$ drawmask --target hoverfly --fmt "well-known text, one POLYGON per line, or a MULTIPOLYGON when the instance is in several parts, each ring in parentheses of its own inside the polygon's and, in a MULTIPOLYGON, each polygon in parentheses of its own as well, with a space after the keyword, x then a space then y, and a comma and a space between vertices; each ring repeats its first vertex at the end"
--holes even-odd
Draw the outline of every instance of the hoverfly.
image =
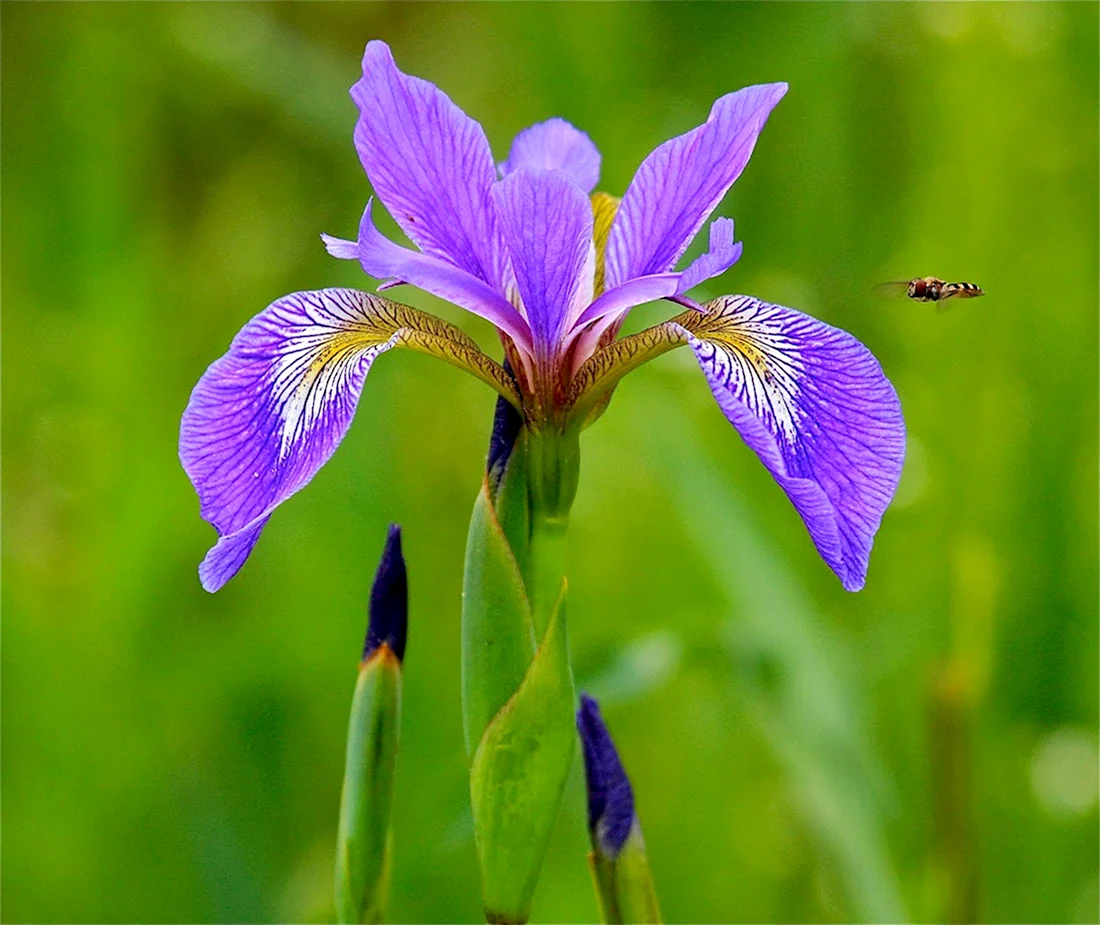
MULTIPOLYGON (((948 282, 935 277, 912 278, 909 282, 900 281, 881 284, 875 288, 884 294, 902 295, 914 301, 941 303, 952 298, 972 298, 984 295, 984 290, 979 286, 969 282, 948 282)), ((939 310, 947 309, 947 305, 936 305, 939 310)))

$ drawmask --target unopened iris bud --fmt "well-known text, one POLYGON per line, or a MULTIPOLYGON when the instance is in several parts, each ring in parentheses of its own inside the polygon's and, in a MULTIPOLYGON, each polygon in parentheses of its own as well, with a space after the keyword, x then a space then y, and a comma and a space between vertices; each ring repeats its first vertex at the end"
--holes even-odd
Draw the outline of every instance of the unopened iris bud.
POLYGON ((661 921, 641 831, 636 815, 633 790, 600 712, 597 700, 583 693, 576 719, 584 756, 588 804, 589 829, 592 847, 589 860, 602 919, 606 923, 651 923, 661 921))
POLYGON ((523 427, 523 418, 513 405, 502 397, 498 397, 495 410, 493 428, 490 440, 487 464, 487 472, 492 490, 496 492, 506 470, 518 437, 523 427))
POLYGON ((399 661, 403 661, 407 631, 407 573, 401 545, 401 531, 399 525, 391 524, 389 528, 385 548, 375 576, 370 598, 368 630, 365 641, 362 659, 365 663, 380 646, 387 645, 399 661))
POLYGON ((617 858, 635 821, 633 790, 601 715, 597 701, 587 694, 582 694, 577 719, 584 755, 588 801, 589 828, 594 850, 612 859, 617 858))
POLYGON ((371 593, 368 628, 350 715, 336 857, 336 903, 339 923, 381 922, 389 878, 389 823, 399 738, 402 661, 405 649, 407 622, 407 580, 399 526, 391 525, 371 593))

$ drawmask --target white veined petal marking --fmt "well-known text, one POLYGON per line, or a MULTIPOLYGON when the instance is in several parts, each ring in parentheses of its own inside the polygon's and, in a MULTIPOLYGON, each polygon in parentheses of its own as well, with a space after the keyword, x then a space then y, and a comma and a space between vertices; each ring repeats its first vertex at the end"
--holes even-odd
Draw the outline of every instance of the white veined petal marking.
POLYGON ((398 329, 386 340, 381 340, 379 328, 353 300, 330 292, 324 296, 312 292, 304 301, 306 320, 289 315, 275 321, 283 324, 284 337, 272 375, 271 390, 282 422, 280 432, 280 461, 289 456, 293 447, 317 426, 334 403, 355 400, 354 378, 371 364, 376 356, 396 345, 403 331, 398 329))
MULTIPOLYGON (((792 449, 796 448, 803 410, 799 401, 801 381, 805 381, 805 369, 797 339, 781 322, 781 316, 767 304, 746 297, 729 302, 722 314, 721 327, 712 334, 708 329, 692 332, 698 343, 699 360, 709 365, 714 378, 747 407, 777 435, 781 435, 792 449)), ((701 327, 709 328, 709 317, 701 327)))

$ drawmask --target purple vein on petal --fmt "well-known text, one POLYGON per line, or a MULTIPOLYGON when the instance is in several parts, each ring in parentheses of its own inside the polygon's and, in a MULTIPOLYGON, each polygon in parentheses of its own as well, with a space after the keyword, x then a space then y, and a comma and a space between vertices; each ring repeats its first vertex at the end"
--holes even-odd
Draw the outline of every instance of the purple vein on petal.
POLYGON ((728 296, 707 304, 710 310, 703 328, 688 339, 720 408, 782 487, 802 517, 821 556, 850 591, 864 585, 873 538, 899 481, 905 450, 905 427, 897 395, 870 350, 849 334, 796 311, 745 296, 728 296))
POLYGON ((367 45, 363 59, 363 75, 350 92, 361 113, 355 130, 355 143, 364 168, 379 198, 408 237, 426 254, 456 266, 493 287, 502 289, 508 278, 503 249, 490 200, 490 189, 497 175, 484 130, 432 83, 400 72, 386 43, 374 40, 367 45))
POLYGON ((591 299, 594 258, 592 238, 593 212, 585 192, 565 175, 556 171, 520 167, 494 186, 494 199, 532 334, 536 358, 549 361, 556 355, 580 308, 591 299))
POLYGON ((179 457, 199 496, 202 516, 217 528, 219 539, 199 569, 205 589, 216 591, 242 566, 273 509, 307 484, 334 452, 350 425, 365 378, 375 358, 396 344, 396 335, 382 342, 366 315, 373 297, 353 290, 332 289, 294 293, 277 300, 248 322, 235 337, 227 353, 211 365, 195 387, 181 421, 179 457))

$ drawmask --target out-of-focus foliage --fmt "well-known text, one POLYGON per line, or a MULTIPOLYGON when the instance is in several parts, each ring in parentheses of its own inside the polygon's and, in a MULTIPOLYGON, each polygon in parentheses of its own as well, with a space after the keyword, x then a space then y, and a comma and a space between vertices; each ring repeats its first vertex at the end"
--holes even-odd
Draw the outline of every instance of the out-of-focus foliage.
MULTIPOLYGON (((383 5, 3 4, 3 556, 3 913, 5 922, 322 920, 332 916, 331 882, 344 738, 373 565, 390 520, 404 525, 411 612, 394 828, 393 918, 405 921, 475 920, 479 902, 459 704, 459 618, 464 536, 482 470, 495 397, 480 383, 428 358, 395 351, 375 365, 348 440, 310 487, 278 510, 247 567, 216 597, 202 592, 194 569, 214 537, 176 460, 177 425, 191 387, 249 316, 289 290, 371 283, 323 251, 319 231, 352 237, 369 190, 350 142, 356 113, 347 95, 367 39, 386 38, 404 70, 434 80, 483 124, 499 158, 521 127, 558 114, 588 131, 604 153, 602 188, 618 195, 652 146, 702 120, 715 96, 753 82, 787 79, 791 87, 721 212, 735 217, 746 255, 703 295, 742 291, 803 309, 855 333, 877 353, 901 394, 911 434, 906 476, 879 535, 865 592, 849 596, 819 559, 788 501, 722 418, 686 351, 666 357, 627 379, 585 441, 572 538, 570 633, 579 687, 597 694, 633 782, 663 911, 671 921, 882 920, 1094 921, 1097 914, 1097 6, 1090 4, 383 5), (980 283, 989 295, 939 315, 932 306, 876 300, 874 283, 928 274, 980 283)), ((534 906, 538 920, 590 920, 596 913, 586 873, 583 785, 576 763, 534 906)), ((487 326, 424 295, 401 292, 411 303, 437 311, 492 348, 487 326)), ((633 329, 669 313, 667 305, 637 311, 633 329)))

